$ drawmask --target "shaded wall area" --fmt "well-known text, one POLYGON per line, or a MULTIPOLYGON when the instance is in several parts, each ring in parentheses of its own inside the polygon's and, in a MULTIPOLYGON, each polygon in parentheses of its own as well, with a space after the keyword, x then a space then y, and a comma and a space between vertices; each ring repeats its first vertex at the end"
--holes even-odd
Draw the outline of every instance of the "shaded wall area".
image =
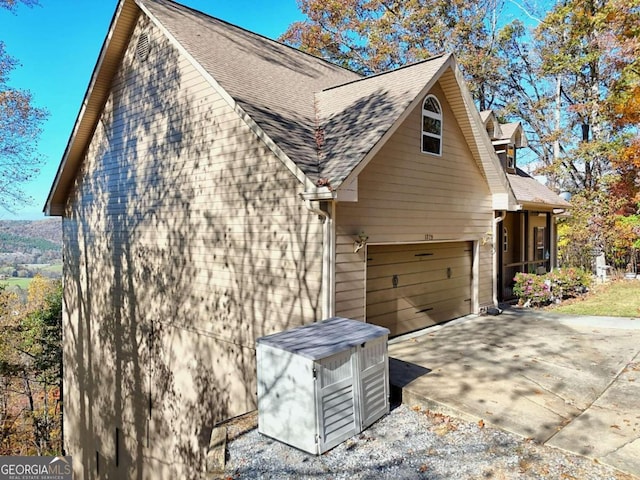
POLYGON ((64 326, 65 448, 74 458, 75 478, 200 478, 211 431, 216 422, 256 408, 255 338, 320 318, 322 229, 318 217, 308 212, 298 196, 303 187, 168 39, 143 16, 139 20, 71 193, 64 216, 65 302, 64 326), (138 41, 145 33, 148 37, 148 52, 138 41))
POLYGON ((513 292, 515 283, 514 279, 517 273, 532 273, 543 274, 548 272, 557 266, 556 252, 557 248, 555 219, 552 212, 524 210, 519 212, 508 212, 503 220, 499 225, 498 251, 500 268, 498 297, 500 301, 509 301, 516 298, 513 292))

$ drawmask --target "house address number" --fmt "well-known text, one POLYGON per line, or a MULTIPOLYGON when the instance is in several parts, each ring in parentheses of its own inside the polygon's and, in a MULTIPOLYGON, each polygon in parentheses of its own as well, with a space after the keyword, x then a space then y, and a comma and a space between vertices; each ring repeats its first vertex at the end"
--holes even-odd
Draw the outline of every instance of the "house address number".
POLYGON ((425 241, 430 241, 434 239, 434 238, 433 234, 425 234, 425 241))

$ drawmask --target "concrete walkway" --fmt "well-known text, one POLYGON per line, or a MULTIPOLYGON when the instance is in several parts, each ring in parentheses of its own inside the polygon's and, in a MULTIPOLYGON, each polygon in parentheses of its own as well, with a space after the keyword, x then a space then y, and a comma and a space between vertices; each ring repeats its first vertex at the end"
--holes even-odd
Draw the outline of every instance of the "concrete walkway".
POLYGON ((640 319, 562 316, 534 311, 511 309, 498 316, 470 317, 391 341, 389 346, 391 382, 393 387, 401 389, 403 403, 418 404, 435 411, 485 423, 558 448, 592 458, 631 474, 640 476, 640 319))

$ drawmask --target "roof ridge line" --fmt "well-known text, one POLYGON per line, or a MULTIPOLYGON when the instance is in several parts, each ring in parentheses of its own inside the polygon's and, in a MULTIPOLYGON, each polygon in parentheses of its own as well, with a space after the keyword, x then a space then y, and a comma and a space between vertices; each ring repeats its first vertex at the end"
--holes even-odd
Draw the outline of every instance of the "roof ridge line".
POLYGON ((241 31, 252 36, 260 38, 267 41, 287 48, 300 54, 303 54, 330 66, 355 74, 360 75, 359 73, 320 57, 295 47, 271 38, 265 35, 248 29, 239 25, 230 22, 221 18, 172 0, 137 0, 142 3, 153 2, 151 3, 166 4, 172 4, 188 10, 195 13, 209 18, 241 31))
POLYGON ((414 62, 404 65, 402 65, 394 69, 381 72, 368 76, 362 76, 361 78, 352 80, 351 81, 325 88, 322 92, 328 91, 358 82, 370 79, 397 72, 397 71, 433 61, 440 58, 452 55, 449 53, 440 53, 442 54, 435 55, 426 59, 414 62))

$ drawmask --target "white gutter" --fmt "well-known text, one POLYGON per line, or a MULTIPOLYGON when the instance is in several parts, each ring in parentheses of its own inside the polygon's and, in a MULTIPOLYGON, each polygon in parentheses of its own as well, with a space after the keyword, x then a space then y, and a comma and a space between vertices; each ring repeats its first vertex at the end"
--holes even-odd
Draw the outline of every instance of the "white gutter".
POLYGON ((322 268, 322 298, 321 302, 322 306, 322 319, 330 318, 335 316, 335 234, 335 224, 333 219, 335 212, 335 206, 334 202, 328 202, 329 211, 322 210, 319 206, 314 206, 311 199, 305 198, 305 205, 309 211, 320 216, 323 223, 322 268))

